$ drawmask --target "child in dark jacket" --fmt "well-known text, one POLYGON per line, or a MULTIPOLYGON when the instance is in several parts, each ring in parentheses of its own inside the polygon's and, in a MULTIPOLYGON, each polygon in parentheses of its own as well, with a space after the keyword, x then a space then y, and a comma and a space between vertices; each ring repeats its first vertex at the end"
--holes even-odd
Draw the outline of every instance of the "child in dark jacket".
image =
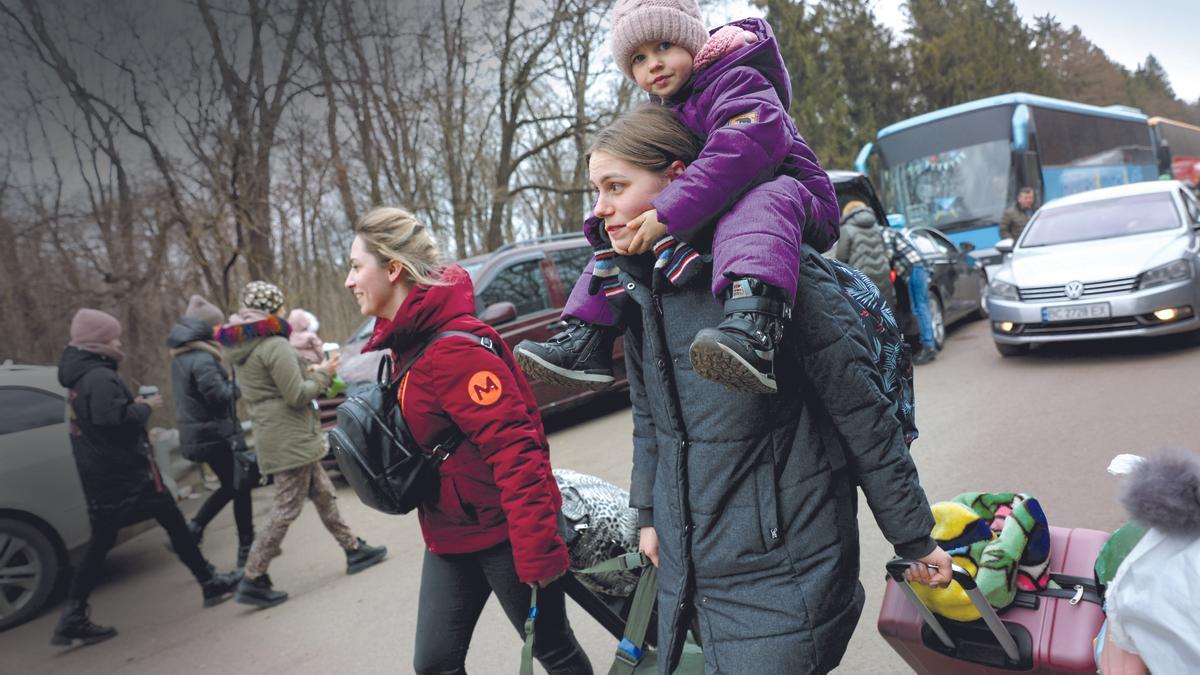
POLYGON ((699 158, 655 199, 650 210, 625 225, 638 231, 628 250, 618 252, 602 243, 597 218, 589 219, 584 231, 595 249, 594 259, 574 288, 563 313, 566 329, 543 344, 525 340, 514 352, 530 377, 565 385, 600 389, 612 383, 612 344, 622 328, 618 325, 624 290, 616 280, 614 254, 653 251, 657 258, 656 283, 684 286, 701 266, 696 249, 712 249, 714 269, 712 293, 725 303, 725 320, 717 327, 699 331, 688 354, 697 373, 737 391, 775 393, 774 357, 795 298, 801 242, 824 251, 837 239, 838 209, 832 183, 786 113, 791 99, 790 80, 768 23, 757 19, 744 19, 707 34, 695 0, 619 0, 613 10, 612 49, 618 67, 656 102, 666 106, 705 144, 699 158))

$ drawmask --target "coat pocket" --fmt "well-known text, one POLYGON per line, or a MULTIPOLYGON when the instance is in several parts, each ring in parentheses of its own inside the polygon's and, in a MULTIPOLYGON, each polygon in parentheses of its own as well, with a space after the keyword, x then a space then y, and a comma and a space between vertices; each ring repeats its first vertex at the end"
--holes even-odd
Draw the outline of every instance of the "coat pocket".
POLYGON ((764 551, 769 551, 779 546, 783 540, 779 525, 779 509, 778 490, 775 477, 774 462, 769 456, 766 460, 756 466, 755 473, 756 489, 759 513, 759 522, 764 551))
POLYGON ((462 491, 458 483, 461 478, 453 474, 449 475, 442 474, 440 482, 440 491, 437 509, 442 512, 448 521, 457 524, 475 524, 479 522, 477 510, 462 496, 462 491))

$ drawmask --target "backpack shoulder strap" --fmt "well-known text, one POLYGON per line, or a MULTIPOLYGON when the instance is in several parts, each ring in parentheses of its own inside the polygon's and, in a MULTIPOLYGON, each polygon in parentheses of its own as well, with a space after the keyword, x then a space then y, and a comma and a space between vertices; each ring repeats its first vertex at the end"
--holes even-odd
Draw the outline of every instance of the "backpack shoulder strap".
MULTIPOLYGON (((438 333, 423 344, 419 350, 395 376, 391 381, 392 385, 401 385, 399 397, 400 414, 397 421, 404 427, 404 432, 408 433, 407 424, 403 416, 403 399, 404 389, 402 384, 408 373, 428 348, 441 339, 453 337, 466 338, 487 349, 497 356, 501 353, 492 339, 486 336, 481 336, 465 331, 451 330, 438 333)), ((445 439, 435 447, 434 451, 441 454, 443 459, 451 454, 466 436, 456 426, 445 439)))
POLYGON ((485 336, 481 336, 464 331, 451 330, 438 333, 424 343, 416 353, 399 372, 395 374, 391 381, 395 383, 400 381, 417 362, 426 350, 441 339, 452 337, 464 337, 484 347, 499 357, 499 351, 492 340, 485 336))
POLYGON ((417 352, 406 364, 390 381, 394 385, 403 379, 428 348, 441 339, 452 337, 461 337, 466 338, 482 346, 498 356, 500 352, 492 340, 488 337, 478 335, 464 331, 451 330, 438 333, 424 343, 417 352))
POLYGON ((498 356, 500 355, 499 351, 493 341, 489 337, 477 335, 466 331, 451 330, 439 333, 432 338, 428 344, 431 344, 441 339, 449 337, 464 337, 482 346, 498 356))

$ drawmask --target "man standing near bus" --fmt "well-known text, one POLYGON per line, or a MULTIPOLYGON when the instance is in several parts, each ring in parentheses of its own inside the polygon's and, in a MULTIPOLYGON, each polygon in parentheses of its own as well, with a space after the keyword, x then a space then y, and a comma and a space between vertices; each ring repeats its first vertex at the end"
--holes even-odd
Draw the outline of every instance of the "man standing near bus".
POLYGON ((1016 204, 1008 208, 1003 214, 999 227, 1000 237, 1005 238, 1018 239, 1021 233, 1027 224, 1034 211, 1035 192, 1032 187, 1024 186, 1018 192, 1016 204))

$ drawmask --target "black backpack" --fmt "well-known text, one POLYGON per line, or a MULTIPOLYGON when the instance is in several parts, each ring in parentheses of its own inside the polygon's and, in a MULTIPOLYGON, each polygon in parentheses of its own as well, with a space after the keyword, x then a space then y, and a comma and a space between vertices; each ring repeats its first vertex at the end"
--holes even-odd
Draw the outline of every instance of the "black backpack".
POLYGON ((393 376, 390 354, 381 361, 376 384, 348 398, 337 408, 337 426, 329 432, 329 442, 342 474, 364 504, 379 511, 390 514, 406 514, 424 502, 435 501, 439 493, 440 479, 439 468, 465 438, 462 431, 455 428, 428 453, 424 452, 414 440, 397 403, 397 389, 401 381, 430 345, 443 338, 456 337, 467 338, 499 355, 492 339, 461 331, 446 331, 436 335, 426 342, 403 368, 393 376))
POLYGON ((859 315, 862 324, 871 342, 871 349, 881 376, 885 394, 896 403, 896 416, 903 426, 905 445, 910 445, 919 435, 915 420, 915 398, 911 349, 900 330, 893 314, 874 282, 858 269, 834 259, 827 259, 833 270, 843 292, 859 315))

